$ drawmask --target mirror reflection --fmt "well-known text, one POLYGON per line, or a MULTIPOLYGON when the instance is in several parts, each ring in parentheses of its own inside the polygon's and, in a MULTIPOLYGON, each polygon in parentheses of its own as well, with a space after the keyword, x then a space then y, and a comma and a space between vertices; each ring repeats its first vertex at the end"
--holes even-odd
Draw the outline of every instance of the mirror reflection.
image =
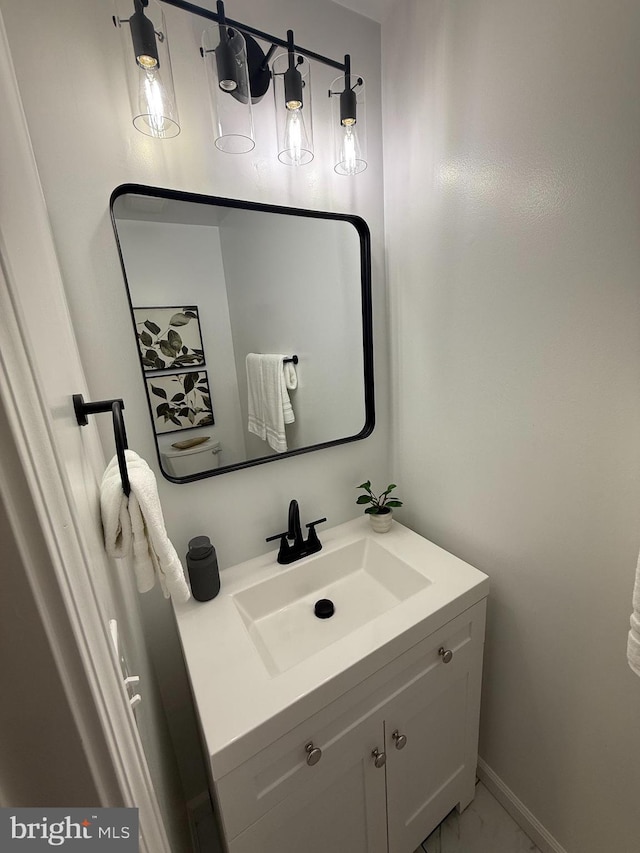
POLYGON ((112 217, 121 256, 146 393, 162 472, 170 480, 182 482, 366 437, 374 423, 371 323, 369 239, 367 225, 357 217, 312 212, 129 185, 118 188, 112 196, 112 217))

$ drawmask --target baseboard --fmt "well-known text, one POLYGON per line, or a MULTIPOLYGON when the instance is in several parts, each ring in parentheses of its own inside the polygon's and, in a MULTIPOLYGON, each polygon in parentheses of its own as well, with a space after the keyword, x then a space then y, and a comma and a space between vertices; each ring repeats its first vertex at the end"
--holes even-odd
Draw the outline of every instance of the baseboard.
POLYGON ((483 759, 479 758, 477 772, 479 778, 485 786, 536 845, 542 853, 568 853, 502 780, 486 763, 483 759))

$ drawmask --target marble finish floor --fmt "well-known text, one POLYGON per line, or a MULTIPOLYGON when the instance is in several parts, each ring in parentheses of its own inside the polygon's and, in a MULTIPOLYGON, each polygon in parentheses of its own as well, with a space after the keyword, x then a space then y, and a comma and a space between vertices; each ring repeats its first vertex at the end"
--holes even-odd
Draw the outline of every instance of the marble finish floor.
POLYGON ((477 783, 475 799, 461 815, 454 809, 414 853, 540 853, 539 849, 515 822, 482 783, 477 783))

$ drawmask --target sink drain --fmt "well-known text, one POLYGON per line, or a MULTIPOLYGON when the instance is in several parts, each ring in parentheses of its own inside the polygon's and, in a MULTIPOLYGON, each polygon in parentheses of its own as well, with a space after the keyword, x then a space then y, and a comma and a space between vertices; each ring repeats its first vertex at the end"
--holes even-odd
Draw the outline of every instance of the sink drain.
POLYGON ((335 610, 334 603, 328 599, 320 599, 315 603, 314 610, 315 615, 317 618, 324 619, 330 618, 334 614, 335 610))

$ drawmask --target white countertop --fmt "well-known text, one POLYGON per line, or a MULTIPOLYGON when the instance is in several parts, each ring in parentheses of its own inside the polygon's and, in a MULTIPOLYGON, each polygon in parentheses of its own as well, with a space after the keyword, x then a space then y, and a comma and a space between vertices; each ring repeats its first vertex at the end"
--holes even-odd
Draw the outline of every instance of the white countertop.
POLYGON ((374 534, 365 517, 319 532, 324 550, 285 567, 276 562, 277 550, 221 571, 221 591, 214 600, 204 603, 193 600, 173 607, 214 780, 222 777, 258 751, 369 676, 487 595, 489 582, 486 575, 395 521, 389 534, 374 534), (286 571, 301 571, 312 561, 366 536, 385 541, 383 546, 432 581, 430 585, 305 660, 279 674, 269 674, 252 640, 232 597, 237 592, 286 571))

